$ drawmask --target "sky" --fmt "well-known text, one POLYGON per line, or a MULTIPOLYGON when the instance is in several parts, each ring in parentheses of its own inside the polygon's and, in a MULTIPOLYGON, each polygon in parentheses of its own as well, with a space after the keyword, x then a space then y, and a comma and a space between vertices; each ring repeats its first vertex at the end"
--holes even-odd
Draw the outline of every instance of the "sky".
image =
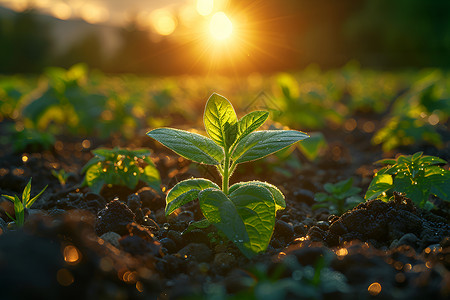
POLYGON ((142 0, 54 0, 0 0, 0 5, 19 11, 23 10, 31 5, 35 7, 42 12, 47 13, 61 19, 78 18, 84 19, 90 23, 99 23, 103 22, 117 25, 121 25, 125 22, 132 16, 149 14, 154 11, 160 9, 171 11, 179 10, 188 5, 195 6, 195 0, 150 0, 146 1, 142 0))
POLYGON ((219 12, 226 8, 229 0, 124 0, 11 0, 0 0, 0 6, 4 6, 18 11, 22 11, 30 7, 34 7, 42 13, 51 15, 62 20, 77 18, 93 24, 102 23, 110 25, 122 26, 135 20, 140 27, 163 36, 172 34, 179 25, 187 25, 196 23, 201 18, 212 18, 215 12, 219 12))

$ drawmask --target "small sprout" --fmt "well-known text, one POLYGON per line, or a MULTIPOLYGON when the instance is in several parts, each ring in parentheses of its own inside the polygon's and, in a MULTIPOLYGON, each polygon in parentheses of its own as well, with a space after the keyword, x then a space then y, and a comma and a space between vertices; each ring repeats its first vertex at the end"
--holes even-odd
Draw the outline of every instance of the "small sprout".
POLYGON ((102 148, 91 151, 95 155, 84 167, 82 172, 86 173, 83 185, 89 186, 94 193, 99 193, 104 185, 119 185, 126 186, 131 189, 135 188, 139 181, 143 181, 153 188, 159 191, 161 182, 159 173, 155 166, 149 157, 150 152, 144 149, 130 150, 116 148, 114 149, 105 149, 102 148))
POLYGON ((271 130, 255 131, 268 119, 269 111, 253 111, 238 120, 234 109, 230 102, 224 97, 214 93, 207 102, 204 113, 204 124, 209 138, 196 133, 170 128, 157 128, 146 134, 185 158, 201 164, 214 165, 223 179, 221 188, 212 181, 202 178, 195 178, 181 181, 168 192, 166 199, 166 216, 170 214, 183 205, 198 198, 200 206, 208 224, 212 224, 240 249, 245 256, 250 257, 266 250, 273 233, 275 222, 275 212, 286 207, 284 196, 278 188, 266 182, 255 181, 249 182, 239 182, 229 187, 229 180, 238 164, 259 159, 286 148, 299 141, 308 138, 308 134, 293 130, 271 130))
POLYGON ((441 168, 438 164, 447 164, 445 160, 432 156, 424 156, 422 152, 418 152, 413 155, 406 156, 400 155, 397 160, 391 159, 378 161, 377 163, 388 165, 376 173, 365 195, 366 200, 379 198, 386 201, 390 198, 394 191, 404 194, 420 207, 427 209, 433 208, 433 204, 428 200, 430 195, 432 194, 446 201, 450 200, 450 171, 441 168))
POLYGON ((24 190, 22 194, 22 200, 16 195, 12 196, 8 195, 1 195, 14 203, 15 218, 11 216, 8 212, 4 211, 10 219, 14 221, 15 225, 18 227, 23 227, 25 220, 25 210, 30 208, 33 204, 43 193, 46 190, 47 186, 43 187, 45 188, 39 192, 35 197, 31 198, 31 183, 32 179, 30 179, 24 190))
POLYGON ((327 183, 324 186, 327 193, 320 192, 315 194, 315 199, 318 203, 311 208, 315 209, 324 207, 329 209, 331 214, 341 215, 346 211, 353 208, 364 200, 357 194, 362 191, 360 188, 352 186, 353 182, 353 178, 349 178, 349 179, 341 181, 335 184, 327 183))
POLYGON ((60 171, 52 170, 51 171, 52 175, 56 178, 57 178, 62 187, 65 187, 66 184, 68 179, 72 174, 73 173, 67 172, 63 169, 58 170, 60 171))

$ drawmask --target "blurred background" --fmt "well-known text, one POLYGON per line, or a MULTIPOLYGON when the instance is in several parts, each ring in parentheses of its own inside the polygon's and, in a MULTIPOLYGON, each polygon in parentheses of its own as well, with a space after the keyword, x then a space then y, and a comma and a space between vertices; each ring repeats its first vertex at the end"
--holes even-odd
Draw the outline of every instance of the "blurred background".
POLYGON ((127 0, 0 0, 0 73, 37 73, 49 66, 69 67, 82 61, 90 67, 109 73, 132 73, 168 75, 221 73, 226 74, 249 74, 255 72, 272 72, 297 70, 314 63, 324 69, 340 67, 353 60, 358 61, 363 67, 381 69, 395 69, 407 67, 433 67, 448 68, 450 64, 450 0, 339 0, 251 0, 127 0))

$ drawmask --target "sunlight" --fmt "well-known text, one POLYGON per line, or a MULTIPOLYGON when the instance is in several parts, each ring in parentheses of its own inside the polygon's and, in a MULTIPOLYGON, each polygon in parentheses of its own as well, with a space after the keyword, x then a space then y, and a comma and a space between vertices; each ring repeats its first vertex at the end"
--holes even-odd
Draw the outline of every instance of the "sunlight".
POLYGON ((161 9, 157 10, 156 10, 151 14, 155 31, 159 34, 165 36, 172 34, 176 28, 177 24, 177 21, 171 12, 167 10, 161 9))
POLYGON ((212 17, 210 23, 210 31, 213 37, 218 40, 223 40, 228 38, 231 36, 233 29, 233 25, 229 18, 222 12, 216 12, 212 17))
POLYGON ((197 11, 200 15, 205 16, 206 16, 212 13, 214 5, 214 1, 212 0, 197 0, 197 11))

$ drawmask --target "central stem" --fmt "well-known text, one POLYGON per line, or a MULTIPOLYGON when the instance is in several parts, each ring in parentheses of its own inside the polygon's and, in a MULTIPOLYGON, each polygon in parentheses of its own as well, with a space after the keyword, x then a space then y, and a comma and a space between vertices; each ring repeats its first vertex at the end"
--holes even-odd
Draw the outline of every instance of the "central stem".
POLYGON ((229 154, 228 149, 226 149, 225 154, 223 170, 222 185, 222 191, 226 194, 228 194, 229 182, 229 176, 230 176, 229 172, 230 170, 229 166, 230 162, 230 158, 229 154))

